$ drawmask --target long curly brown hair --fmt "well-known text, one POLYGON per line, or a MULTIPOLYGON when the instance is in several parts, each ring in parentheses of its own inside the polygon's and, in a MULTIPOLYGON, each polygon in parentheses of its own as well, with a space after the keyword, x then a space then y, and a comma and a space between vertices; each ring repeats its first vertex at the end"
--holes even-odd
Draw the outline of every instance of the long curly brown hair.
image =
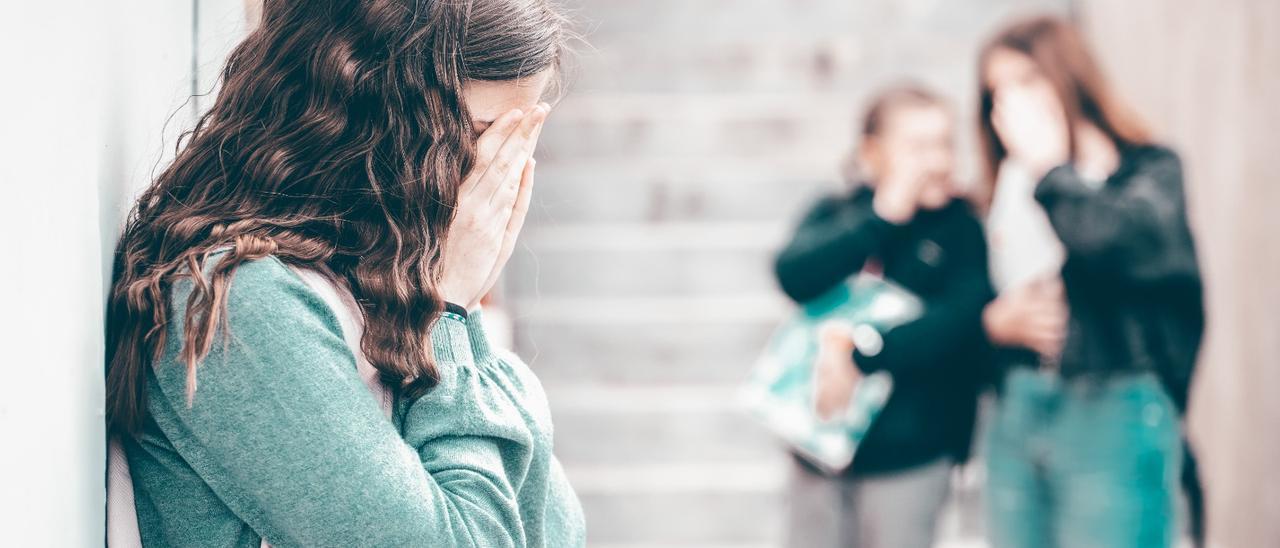
POLYGON ((191 279, 194 287, 187 302, 180 358, 187 368, 189 401, 194 396, 197 364, 208 354, 219 329, 226 332, 225 301, 236 266, 271 254, 288 264, 317 270, 351 289, 366 319, 361 349, 386 382, 408 397, 418 397, 438 381, 427 333, 444 306, 435 289, 443 242, 454 213, 457 187, 474 160, 474 133, 461 90, 468 80, 509 81, 557 68, 566 39, 565 19, 545 0, 266 0, 260 25, 229 55, 215 104, 179 142, 177 157, 139 198, 129 217, 115 255, 113 287, 108 297, 106 399, 108 424, 113 431, 134 435, 146 417, 145 370, 164 356, 171 287, 180 279, 191 279), (207 257, 225 248, 226 255, 202 276, 207 257))

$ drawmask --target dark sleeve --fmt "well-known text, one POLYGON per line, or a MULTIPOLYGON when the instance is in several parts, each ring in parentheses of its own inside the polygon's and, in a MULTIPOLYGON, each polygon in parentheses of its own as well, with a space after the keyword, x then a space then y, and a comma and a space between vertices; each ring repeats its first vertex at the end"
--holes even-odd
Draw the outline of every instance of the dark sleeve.
POLYGON ((870 201, 851 201, 842 198, 828 197, 819 202, 802 220, 789 242, 778 255, 775 262, 775 272, 782 289, 796 303, 804 303, 820 296, 862 269, 867 259, 877 251, 894 226, 874 213, 870 201))
POLYGON ((981 319, 982 308, 993 298, 988 272, 984 233, 977 220, 966 214, 956 228, 953 243, 946 250, 955 266, 946 272, 947 279, 941 293, 927 301, 922 317, 882 333, 879 348, 859 348, 854 351, 854 361, 864 373, 885 370, 895 375, 924 372, 933 367, 953 367, 958 363, 979 363, 986 354, 981 319))
POLYGON ((1067 250, 1067 260, 1074 274, 1124 286, 1179 285, 1181 281, 1198 283, 1199 275, 1192 239, 1187 221, 1181 163, 1172 151, 1157 149, 1145 153, 1122 184, 1110 184, 1096 191, 1086 185, 1071 165, 1064 165, 1050 171, 1037 187, 1036 198, 1046 211, 1055 231, 1067 250))

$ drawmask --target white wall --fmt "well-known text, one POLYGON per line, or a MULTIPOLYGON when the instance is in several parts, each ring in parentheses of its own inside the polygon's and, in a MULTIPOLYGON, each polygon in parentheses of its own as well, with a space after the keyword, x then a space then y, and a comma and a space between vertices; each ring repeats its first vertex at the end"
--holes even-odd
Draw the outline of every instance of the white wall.
POLYGON ((102 436, 99 424, 101 332, 99 321, 102 290, 96 187, 97 125, 91 92, 95 81, 83 64, 83 55, 92 48, 88 16, 67 21, 49 4, 26 3, 5 9, 0 21, 2 68, 5 75, 0 115, 0 186, 0 233, 5 238, 0 268, 0 328, 5 379, 0 384, 0 475, 0 529, 19 538, 43 538, 50 545, 88 545, 96 532, 85 525, 101 514, 94 501, 100 499, 102 436))
POLYGON ((0 311, 0 364, 5 368, 0 393, 0 525, 7 545, 89 546, 102 543, 104 442, 102 406, 103 304, 109 281, 110 255, 130 199, 172 158, 175 137, 192 123, 196 105, 184 105, 193 85, 193 43, 203 51, 198 63, 206 91, 232 42, 239 38, 242 4, 231 0, 202 0, 198 19, 191 1, 137 0, 115 3, 75 0, 58 2, 12 2, 0 7, 0 147, 0 311), (193 41, 195 22, 204 20, 202 38, 193 41))

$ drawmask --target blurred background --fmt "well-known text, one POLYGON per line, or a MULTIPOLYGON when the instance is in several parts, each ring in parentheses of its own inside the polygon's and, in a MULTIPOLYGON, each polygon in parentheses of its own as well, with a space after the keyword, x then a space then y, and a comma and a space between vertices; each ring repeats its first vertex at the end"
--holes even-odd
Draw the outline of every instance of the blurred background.
MULTIPOLYGON (((568 91, 543 135, 535 210, 497 301, 508 314, 515 349, 540 374, 549 392, 557 426, 557 450, 586 507, 592 547, 776 547, 782 539, 786 454, 742 413, 733 397, 772 328, 789 311, 771 276, 769 260, 808 201, 839 186, 839 164, 854 142, 854 121, 870 93, 908 78, 945 92, 960 113, 963 176, 976 180, 976 48, 1001 24, 1018 15, 1062 13, 1081 25, 1116 86, 1186 162, 1192 215, 1208 286, 1209 335, 1195 383, 1190 426, 1207 483, 1211 540, 1222 547, 1280 546, 1280 303, 1280 219, 1270 210, 1280 202, 1280 22, 1280 3, 1268 0, 572 0, 567 2, 587 42, 579 48, 568 91)), ((254 18, 253 4, 237 0, 131 0, 122 3, 20 2, 0 7, 4 83, 0 92, 0 222, 8 251, 0 262, 6 380, 0 383, 0 485, 0 529, 51 546, 93 545, 102 539, 101 309, 111 248, 128 201, 172 155, 175 138, 207 104, 222 60, 254 18), (72 334, 41 329, 68 314, 81 320, 72 334)), ((984 546, 976 465, 956 475, 957 493, 944 521, 943 546, 984 546)))

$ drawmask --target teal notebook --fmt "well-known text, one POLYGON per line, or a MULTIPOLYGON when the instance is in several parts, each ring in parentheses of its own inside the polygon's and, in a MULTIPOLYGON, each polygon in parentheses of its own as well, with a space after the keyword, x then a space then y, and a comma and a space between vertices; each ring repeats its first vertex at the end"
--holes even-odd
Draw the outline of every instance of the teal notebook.
POLYGON ((826 294, 806 304, 776 330, 758 361, 742 394, 751 414, 802 458, 826 473, 837 474, 848 468, 859 444, 886 403, 892 391, 893 380, 887 372, 879 372, 865 376, 856 387, 849 406, 845 412, 829 420, 819 418, 814 408, 813 367, 818 351, 818 327, 826 322, 836 320, 856 326, 869 326, 881 333, 919 317, 923 309, 920 299, 899 285, 876 276, 860 273, 826 294))

